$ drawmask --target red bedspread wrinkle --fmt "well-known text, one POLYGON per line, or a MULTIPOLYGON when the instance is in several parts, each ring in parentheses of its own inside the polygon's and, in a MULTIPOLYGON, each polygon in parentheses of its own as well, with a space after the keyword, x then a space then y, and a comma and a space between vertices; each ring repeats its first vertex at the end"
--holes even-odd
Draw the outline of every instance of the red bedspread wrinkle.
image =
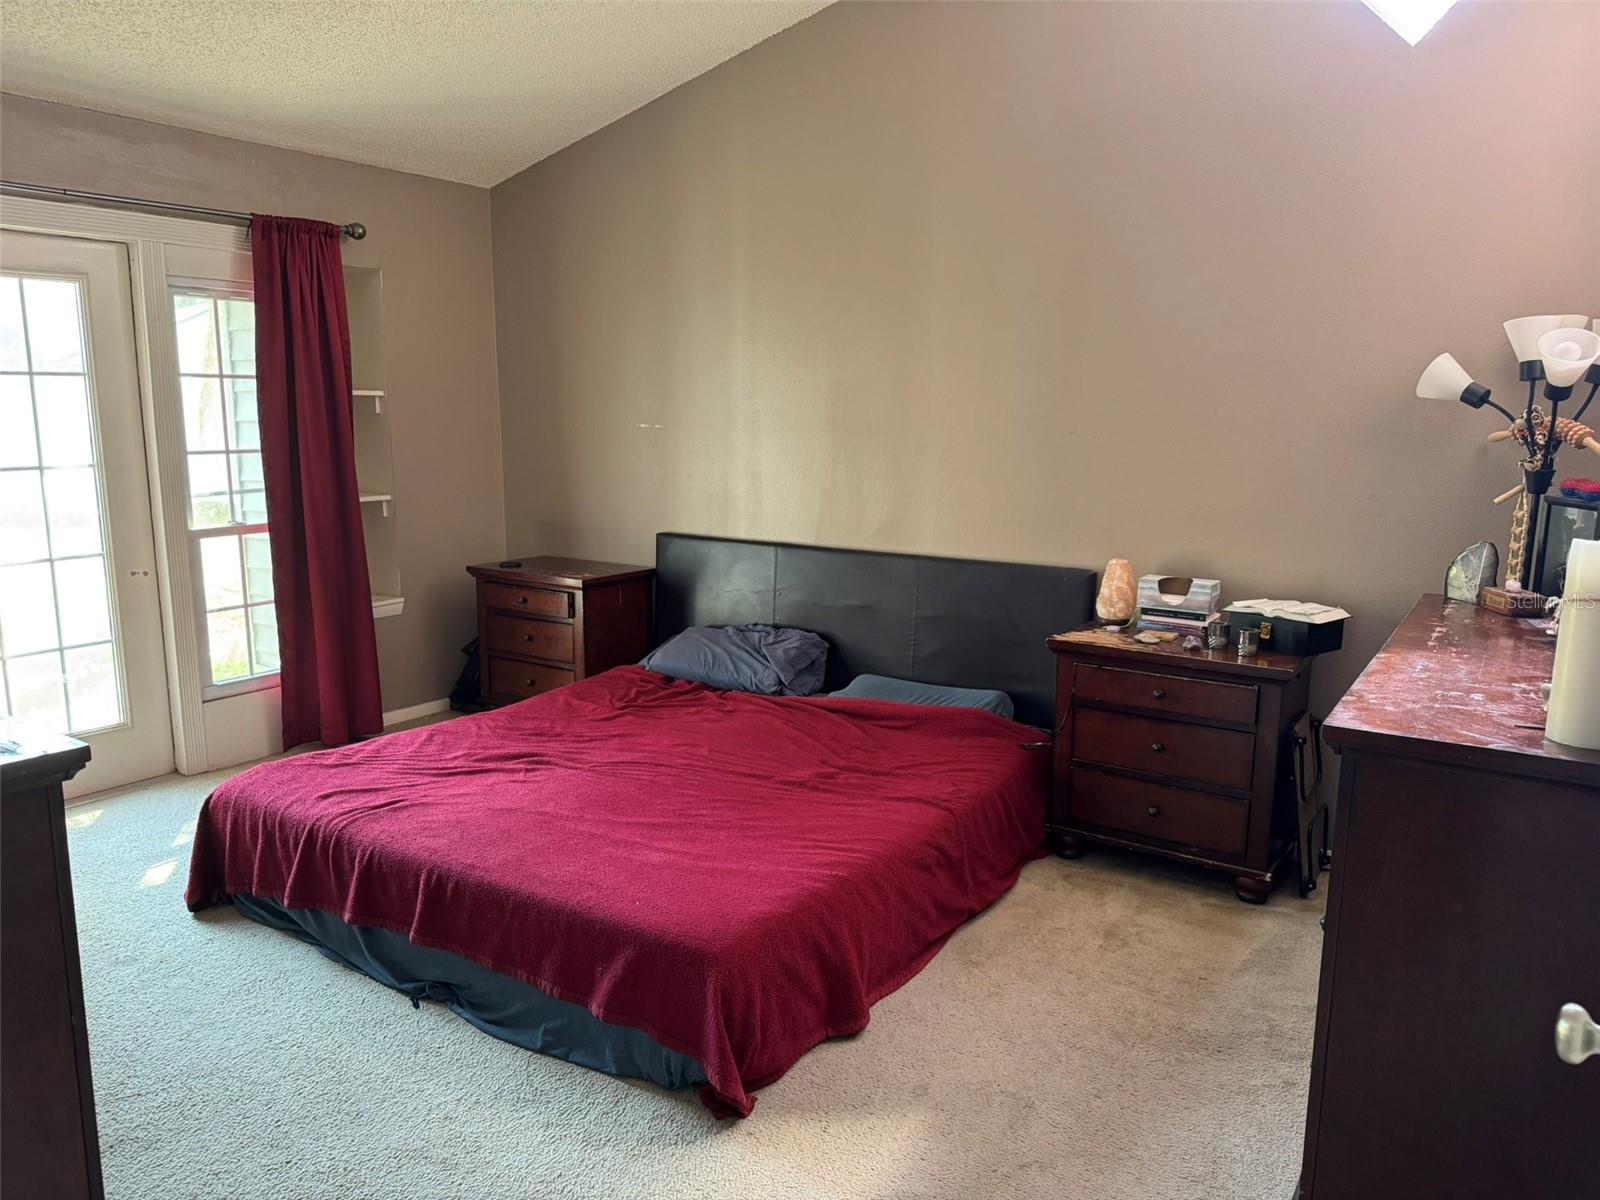
POLYGON ((719 692, 627 666, 506 708, 340 748, 262 764, 225 782, 206 801, 198 819, 186 903, 195 911, 244 892, 335 914, 347 923, 387 928, 522 980, 700 1060, 710 1081, 701 1098, 718 1115, 749 1114, 754 1090, 776 1080, 812 1045, 865 1028, 871 1005, 920 971, 957 926, 1004 894, 1042 842, 1048 755, 1021 748, 1036 732, 983 711, 848 700, 781 698, 719 692))

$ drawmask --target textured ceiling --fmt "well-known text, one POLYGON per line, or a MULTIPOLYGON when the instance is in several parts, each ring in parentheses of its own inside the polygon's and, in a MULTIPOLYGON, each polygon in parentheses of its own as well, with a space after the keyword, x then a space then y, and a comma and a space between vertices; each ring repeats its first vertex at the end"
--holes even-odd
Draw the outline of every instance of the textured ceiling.
POLYGON ((381 0, 4 0, 0 5, 0 86, 6 91, 339 158, 485 186, 495 184, 820 9, 829 0, 610 0, 381 0))

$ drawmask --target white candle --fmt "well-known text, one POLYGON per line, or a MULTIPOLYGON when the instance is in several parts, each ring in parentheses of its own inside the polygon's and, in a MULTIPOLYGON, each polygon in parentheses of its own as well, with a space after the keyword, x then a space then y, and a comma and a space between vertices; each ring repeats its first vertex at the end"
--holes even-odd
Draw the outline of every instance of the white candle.
POLYGON ((1570 546, 1545 733, 1553 741, 1579 748, 1600 750, 1600 541, 1580 540, 1570 546))

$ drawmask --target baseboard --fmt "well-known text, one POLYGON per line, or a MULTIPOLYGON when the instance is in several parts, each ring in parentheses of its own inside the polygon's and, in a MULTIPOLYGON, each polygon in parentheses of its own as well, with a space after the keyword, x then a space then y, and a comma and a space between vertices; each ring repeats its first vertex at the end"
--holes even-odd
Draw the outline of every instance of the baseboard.
POLYGON ((426 702, 383 713, 383 727, 387 728, 423 717, 443 712, 449 710, 449 699, 445 698, 426 702))

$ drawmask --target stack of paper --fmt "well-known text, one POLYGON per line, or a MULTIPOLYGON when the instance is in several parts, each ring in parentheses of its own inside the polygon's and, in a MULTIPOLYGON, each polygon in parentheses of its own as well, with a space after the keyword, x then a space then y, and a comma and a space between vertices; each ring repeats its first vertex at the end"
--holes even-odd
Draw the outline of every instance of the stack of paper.
POLYGON ((1226 612, 1256 613, 1265 617, 1295 620, 1311 624, 1319 624, 1348 619, 1350 614, 1341 608, 1310 602, 1261 598, 1235 602, 1226 607, 1226 612))

